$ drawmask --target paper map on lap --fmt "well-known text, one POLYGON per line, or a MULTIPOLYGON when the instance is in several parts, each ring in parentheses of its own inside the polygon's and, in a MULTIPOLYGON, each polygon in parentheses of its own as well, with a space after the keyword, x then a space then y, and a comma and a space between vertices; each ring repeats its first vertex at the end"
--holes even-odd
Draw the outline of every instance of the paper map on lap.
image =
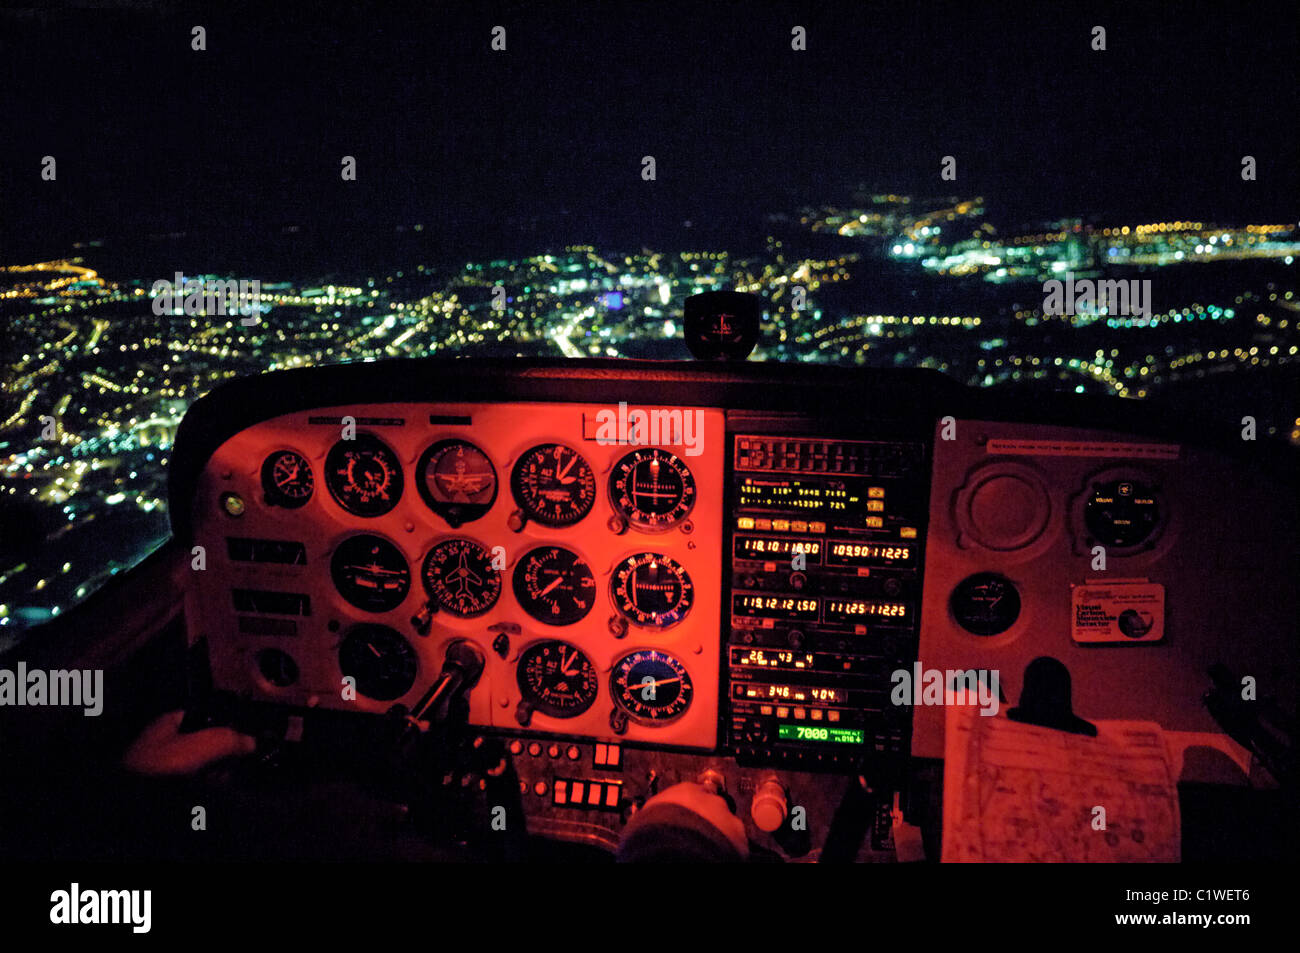
POLYGON ((1176 782, 1160 726, 1153 722, 1097 721, 1097 739, 1013 721, 1001 714, 984 718, 975 707, 950 707, 946 714, 942 860, 946 862, 1175 862, 1180 860, 1180 818, 1176 782), (1095 829, 1098 806, 1105 808, 1105 830, 1095 829))

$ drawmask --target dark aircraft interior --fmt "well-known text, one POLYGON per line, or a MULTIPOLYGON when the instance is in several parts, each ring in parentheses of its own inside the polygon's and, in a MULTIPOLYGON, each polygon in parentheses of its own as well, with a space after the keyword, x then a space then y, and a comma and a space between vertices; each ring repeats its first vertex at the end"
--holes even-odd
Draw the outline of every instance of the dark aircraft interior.
POLYGON ((705 297, 686 331, 695 360, 413 359, 278 371, 232 380, 196 402, 183 419, 169 467, 171 542, 23 646, 28 668, 102 670, 112 706, 96 719, 59 707, 11 707, 3 724, 0 854, 11 859, 747 861, 936 863, 942 860, 1256 860, 1294 857, 1297 486, 1290 456, 1151 402, 967 388, 936 372, 749 362, 744 300, 705 297), (1094 777, 1109 828, 1084 815, 1055 827, 1086 832, 1056 846, 1041 814, 1077 809, 1051 771, 1094 777), (1163 746, 1164 780, 1143 780, 1132 749, 1144 725, 1163 746), (992 809, 1019 773, 1038 774, 1037 805, 992 809), (983 723, 1020 738, 1016 764, 983 723), (198 804, 212 837, 189 836, 198 804), (1128 740, 1089 756, 1114 729, 1128 740), (185 739, 210 739, 207 757, 185 739))

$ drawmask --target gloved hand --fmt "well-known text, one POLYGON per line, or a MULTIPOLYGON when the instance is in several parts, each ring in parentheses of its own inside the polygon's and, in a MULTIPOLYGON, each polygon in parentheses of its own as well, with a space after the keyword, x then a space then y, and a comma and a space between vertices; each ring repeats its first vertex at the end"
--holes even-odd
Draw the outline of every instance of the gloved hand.
POLYGON ((625 862, 674 862, 743 861, 749 858, 748 841, 743 822, 731 812, 726 801, 702 785, 694 782, 682 782, 655 795, 632 817, 624 830, 618 852, 618 860, 625 862))

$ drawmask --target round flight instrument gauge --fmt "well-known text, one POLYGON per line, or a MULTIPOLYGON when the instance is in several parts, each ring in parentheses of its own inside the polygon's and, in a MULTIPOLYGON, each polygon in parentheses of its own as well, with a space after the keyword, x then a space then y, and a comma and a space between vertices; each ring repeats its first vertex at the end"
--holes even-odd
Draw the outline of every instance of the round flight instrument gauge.
POLYGON ((963 629, 975 635, 990 636, 999 634, 1010 628, 1018 619, 1021 608, 1021 597, 1016 587, 1009 579, 994 573, 977 573, 965 579, 955 587, 950 597, 949 607, 954 618, 963 629))
POLYGON ((611 595, 618 610, 633 624, 646 627, 667 628, 681 621, 691 609, 694 597, 693 583, 685 569, 672 558, 657 553, 643 553, 626 558, 616 566, 611 578, 611 595))
POLYGON ((567 526, 578 522, 590 512, 595 500, 595 476, 589 464, 576 450, 558 443, 548 443, 533 447, 523 454, 513 468, 511 479, 511 489, 516 502, 527 517, 544 525, 554 527, 567 526))
POLYGON ((492 567, 492 556, 481 544, 465 538, 455 538, 439 542, 428 554, 423 563, 423 581, 425 589, 441 608, 457 616, 466 618, 481 615, 493 607, 500 596, 502 584, 499 572, 492 567))
POLYGON ((534 644, 522 652, 518 661, 517 681, 524 700, 541 713, 558 718, 576 717, 589 709, 596 700, 598 693, 598 677, 594 665, 578 648, 557 639, 534 644))
POLYGON ((464 440, 452 439, 436 443, 423 453, 417 465, 417 487, 422 498, 432 511, 443 517, 453 528, 480 518, 488 512, 496 498, 498 486, 497 474, 488 456, 476 446, 464 440))
POLYGON ((291 508, 301 507, 311 498, 314 488, 314 479, 310 465, 306 458, 294 451, 281 450, 268 455, 261 468, 261 480, 267 504, 291 508))
POLYGON ((1136 547, 1147 539, 1159 525, 1160 507, 1155 488, 1139 482, 1119 480, 1094 484, 1084 507, 1084 520, 1088 531, 1093 538, 1104 545, 1120 548, 1136 547))
POLYGON ((361 433, 353 440, 340 440, 330 451, 326 459, 325 482, 331 494, 343 509, 355 515, 369 518, 383 515, 394 508, 402 495, 404 478, 400 462, 394 451, 376 437, 361 433))
POLYGON ((611 693, 617 705, 635 721, 647 724, 663 724, 681 717, 689 707, 693 694, 692 681, 683 663, 668 653, 657 650, 640 650, 623 657, 614 665, 610 680, 611 693))
POLYGON ((380 537, 371 535, 357 535, 344 540, 335 551, 331 560, 331 574, 336 587, 345 600, 357 608, 376 613, 393 610, 404 601, 410 586, 410 571, 405 557, 395 545, 380 537))
POLYGON ((414 649, 406 639, 396 631, 386 626, 366 623, 356 626, 349 631, 340 644, 339 660, 342 673, 355 679, 356 691, 378 701, 390 701, 405 695, 414 685, 418 667, 418 659, 414 649))
POLYGON ((674 454, 659 448, 645 448, 628 453, 614 467, 609 478, 609 491, 614 507, 633 527, 650 532, 664 531, 680 523, 691 511, 697 495, 694 478, 684 461, 674 454))
POLYGON ((576 554, 562 547, 542 546, 529 551, 518 561, 513 574, 513 589, 518 602, 534 618, 549 625, 567 625, 577 622, 586 616, 594 604, 596 582, 590 567, 576 554))

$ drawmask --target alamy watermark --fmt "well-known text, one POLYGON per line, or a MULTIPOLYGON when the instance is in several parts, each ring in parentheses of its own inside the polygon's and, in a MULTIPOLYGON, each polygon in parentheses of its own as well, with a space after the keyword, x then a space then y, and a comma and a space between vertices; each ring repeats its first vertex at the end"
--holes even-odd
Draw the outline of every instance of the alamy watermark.
POLYGON ((1090 315, 1102 314, 1151 317, 1151 283, 1150 279, 1136 280, 1101 280, 1083 279, 1076 281, 1072 273, 1067 272, 1065 280, 1053 279, 1044 282, 1042 288, 1045 296, 1042 308, 1044 315, 1057 316, 1090 315))
POLYGON ((134 933, 149 933, 151 928, 152 891, 147 889, 100 890, 82 889, 79 883, 73 882, 68 890, 56 890, 51 893, 50 923, 58 925, 111 925, 115 924, 130 925, 134 933))
POLYGON ((83 714, 88 717, 98 717, 103 711, 103 670, 52 670, 28 669, 25 662, 19 661, 15 670, 0 668, 0 706, 34 706, 83 707, 83 714))
POLYGON ((996 716, 1000 705, 999 670, 952 670, 924 669, 918 660, 911 669, 897 669, 891 675, 892 688, 890 698, 895 706, 965 706, 978 705, 982 716, 996 716))
POLYGON ((176 272, 172 280, 160 279, 153 283, 150 294, 153 298, 152 312, 159 316, 180 310, 187 315, 205 314, 210 315, 241 315, 241 325, 254 325, 260 322, 260 311, 258 304, 261 294, 260 280, 206 280, 195 278, 186 279, 182 272, 176 272))
POLYGON ((683 447, 685 456, 701 455, 704 424, 702 409, 636 409, 629 411, 627 402, 620 402, 617 410, 603 409, 596 413, 597 429, 595 439, 598 444, 641 446, 653 445, 683 447))

